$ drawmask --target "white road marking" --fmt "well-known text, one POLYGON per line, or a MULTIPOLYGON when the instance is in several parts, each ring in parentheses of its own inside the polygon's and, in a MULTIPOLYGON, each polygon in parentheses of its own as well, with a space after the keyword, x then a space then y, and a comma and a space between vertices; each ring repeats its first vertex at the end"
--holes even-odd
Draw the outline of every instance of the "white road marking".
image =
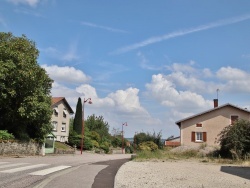
POLYGON ((28 174, 33 175, 41 175, 41 176, 45 175, 58 171, 68 168, 72 167, 70 166, 56 166, 58 167, 54 167, 38 171, 31 173, 28 174))
POLYGON ((13 164, 5 164, 0 166, 0 170, 2 168, 6 168, 10 167, 19 166, 27 164, 30 164, 28 163, 15 163, 13 164))
POLYGON ((22 167, 12 169, 1 171, 0 172, 7 173, 12 173, 26 170, 30 169, 37 168, 45 166, 48 166, 50 164, 36 164, 38 165, 34 165, 22 167))

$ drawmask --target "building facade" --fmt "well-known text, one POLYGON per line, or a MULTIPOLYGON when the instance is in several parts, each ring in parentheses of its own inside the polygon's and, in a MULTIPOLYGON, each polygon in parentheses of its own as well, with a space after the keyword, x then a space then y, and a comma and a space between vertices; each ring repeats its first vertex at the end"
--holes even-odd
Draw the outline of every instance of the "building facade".
POLYGON ((180 120, 176 122, 180 129, 180 139, 181 145, 196 146, 200 144, 205 143, 208 145, 219 145, 219 135, 226 126, 233 125, 233 123, 239 119, 250 120, 250 111, 233 105, 229 103, 218 107, 218 101, 215 101, 213 109, 206 111, 184 119, 180 120))
POLYGON ((69 133, 70 115, 74 113, 70 106, 64 97, 52 97, 52 107, 53 111, 52 118, 53 134, 54 134, 56 138, 54 139, 57 141, 64 142, 68 142, 69 133))

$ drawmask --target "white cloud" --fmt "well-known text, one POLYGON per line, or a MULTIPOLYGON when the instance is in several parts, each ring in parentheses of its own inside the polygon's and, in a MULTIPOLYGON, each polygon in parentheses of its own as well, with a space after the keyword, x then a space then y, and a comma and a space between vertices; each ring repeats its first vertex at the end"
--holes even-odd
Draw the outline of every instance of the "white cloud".
POLYGON ((66 83, 71 83, 73 84, 89 82, 91 78, 85 74, 80 70, 78 70, 73 67, 66 66, 64 67, 60 67, 56 65, 49 66, 45 64, 46 65, 42 65, 42 66, 47 72, 52 79, 59 83, 63 82, 66 83))
POLYGON ((230 67, 222 67, 218 70, 216 74, 219 79, 224 80, 229 80, 227 81, 236 80, 242 80, 249 79, 250 77, 250 75, 242 70, 241 70, 237 68, 233 68, 229 66, 230 67))
POLYGON ((159 75, 154 75, 153 74, 151 83, 146 84, 146 87, 150 95, 154 97, 156 99, 163 105, 177 109, 183 111, 181 112, 186 112, 192 110, 192 112, 197 112, 200 110, 204 109, 208 109, 212 105, 211 101, 206 100, 200 95, 194 92, 188 91, 190 90, 182 91, 178 91, 175 86, 174 83, 167 79, 168 78, 164 76, 161 74, 157 74, 159 75))
POLYGON ((12 3, 16 5, 23 4, 24 4, 28 5, 32 7, 36 7, 37 5, 40 1, 41 0, 7 0, 7 1, 12 3))
POLYGON ((218 78, 224 82, 223 86, 219 88, 222 90, 229 92, 235 92, 240 93, 240 92, 244 93, 249 93, 250 91, 250 86, 249 88, 250 82, 250 73, 248 73, 242 70, 236 68, 228 67, 223 67, 219 69, 216 74, 218 78))
POLYGON ((173 33, 168 33, 164 35, 160 36, 152 37, 141 42, 137 43, 124 47, 121 48, 111 53, 114 54, 118 54, 125 53, 129 51, 133 50, 150 45, 156 43, 161 42, 165 40, 182 36, 189 34, 206 30, 218 27, 232 24, 244 21, 250 19, 250 14, 246 14, 246 15, 241 16, 218 21, 199 26, 194 28, 190 28, 172 32, 173 33))

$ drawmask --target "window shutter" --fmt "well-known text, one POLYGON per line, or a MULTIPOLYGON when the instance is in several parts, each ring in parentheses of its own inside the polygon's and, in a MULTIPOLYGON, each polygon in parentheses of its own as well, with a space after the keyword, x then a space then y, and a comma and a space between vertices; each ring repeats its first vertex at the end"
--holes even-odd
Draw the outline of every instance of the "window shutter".
POLYGON ((191 135, 191 142, 195 142, 195 132, 192 132, 191 135))
POLYGON ((203 141, 206 142, 207 140, 207 133, 205 132, 203 132, 203 141))

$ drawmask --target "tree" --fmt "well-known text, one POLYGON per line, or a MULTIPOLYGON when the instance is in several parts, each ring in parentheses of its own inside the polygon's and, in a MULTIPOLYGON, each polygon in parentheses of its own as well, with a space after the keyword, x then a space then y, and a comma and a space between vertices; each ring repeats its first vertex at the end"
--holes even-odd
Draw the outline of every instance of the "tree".
POLYGON ((76 108, 76 111, 73 125, 73 129, 77 134, 81 134, 82 130, 82 104, 81 99, 79 96, 76 108))
POLYGON ((109 141, 110 137, 109 130, 109 126, 108 122, 105 122, 103 116, 98 116, 98 117, 93 114, 94 115, 89 116, 85 122, 85 126, 87 127, 89 131, 93 131, 97 132, 100 136, 101 140, 102 143, 105 139, 108 139, 109 141))
POLYGON ((26 36, 16 37, 9 33, 0 32, 0 129, 7 130, 11 133, 18 139, 36 139, 40 142, 43 142, 45 136, 52 131, 51 121, 50 123, 52 113, 51 106, 51 99, 50 92, 53 81, 49 77, 44 69, 39 66, 37 60, 39 53, 34 42, 26 38, 26 36))
POLYGON ((220 136, 219 140, 221 147, 220 152, 221 156, 226 157, 231 157, 238 160, 238 159, 246 157, 249 157, 250 153, 250 122, 245 120, 240 120, 238 121, 232 125, 225 127, 219 135, 220 136))

